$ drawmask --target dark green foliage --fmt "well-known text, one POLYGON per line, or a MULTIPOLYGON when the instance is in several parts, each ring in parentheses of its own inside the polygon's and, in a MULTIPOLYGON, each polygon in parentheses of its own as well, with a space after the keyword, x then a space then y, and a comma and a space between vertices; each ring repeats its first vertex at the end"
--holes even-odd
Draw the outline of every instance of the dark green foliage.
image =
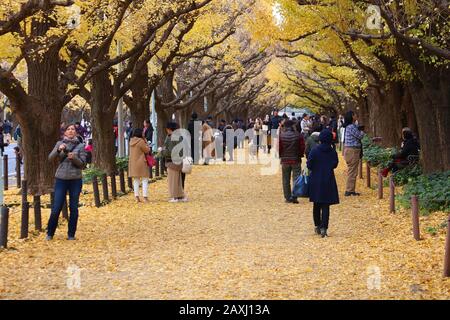
POLYGON ((374 144, 368 136, 365 136, 362 142, 363 144, 363 159, 369 163, 371 167, 377 167, 384 168, 388 166, 392 159, 392 157, 396 152, 395 148, 384 148, 378 145, 374 144))
MULTIPOLYGON (((99 177, 105 173, 101 170, 93 167, 91 168, 85 169, 83 172, 83 182, 86 183, 92 183, 93 177, 95 176, 99 177)), ((99 182, 100 184, 100 180, 99 178, 99 182)))
POLYGON ((128 166, 129 158, 127 157, 117 157, 116 160, 116 164, 118 169, 128 170, 128 166))
POLYGON ((403 194, 398 196, 399 205, 409 209, 411 207, 410 200, 412 195, 418 195, 421 213, 427 213, 437 211, 446 211, 450 212, 450 171, 441 173, 438 173, 430 175, 422 175, 415 178, 411 178, 409 183, 405 185, 403 194))
POLYGON ((399 171, 394 174, 394 179, 396 186, 402 186, 406 184, 411 181, 412 181, 413 178, 419 177, 423 172, 422 173, 422 168, 419 164, 416 164, 409 166, 399 171))

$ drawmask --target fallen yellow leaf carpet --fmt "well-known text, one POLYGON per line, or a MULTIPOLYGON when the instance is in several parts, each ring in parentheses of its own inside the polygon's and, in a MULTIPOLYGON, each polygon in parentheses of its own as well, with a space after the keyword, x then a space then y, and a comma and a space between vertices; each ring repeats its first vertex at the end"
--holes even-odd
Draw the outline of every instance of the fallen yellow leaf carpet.
MULTIPOLYGON (((408 210, 389 214, 387 199, 377 200, 376 190, 365 188, 363 180, 358 180, 358 190, 364 193, 362 197, 343 198, 346 166, 342 161, 336 172, 341 195, 341 204, 332 207, 329 233, 330 237, 322 239, 314 234, 312 218, 312 205, 305 199, 301 199, 299 204, 285 204, 282 197, 281 172, 275 175, 261 175, 258 165, 224 165, 196 166, 186 182, 190 202, 173 204, 167 202, 167 184, 164 180, 150 186, 150 204, 135 204, 133 194, 120 198, 110 205, 97 209, 88 204, 81 208, 76 242, 65 241, 67 225, 60 226, 53 241, 46 243, 44 233, 32 235, 28 240, 18 240, 20 225, 20 211, 11 213, 9 249, 0 252, 0 299, 355 299, 450 299, 450 279, 442 279, 445 235, 445 229, 440 228, 435 236, 425 232, 426 228, 438 225, 446 220, 446 213, 437 213, 421 218, 422 241, 417 242, 412 237, 410 216, 408 210)), ((44 209, 43 220, 45 228, 49 212, 44 209)))

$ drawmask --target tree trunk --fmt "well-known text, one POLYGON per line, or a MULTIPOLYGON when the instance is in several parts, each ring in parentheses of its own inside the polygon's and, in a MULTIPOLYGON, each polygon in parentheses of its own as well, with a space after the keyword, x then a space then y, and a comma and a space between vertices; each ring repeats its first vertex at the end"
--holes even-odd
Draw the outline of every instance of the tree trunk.
POLYGON ((22 130, 22 148, 24 156, 24 176, 27 181, 29 193, 33 195, 43 195, 53 191, 54 183, 54 177, 57 165, 57 162, 49 162, 48 156, 55 144, 59 139, 59 129, 61 109, 52 104, 43 104, 42 100, 30 99, 31 100, 26 109, 27 113, 23 115, 20 111, 16 114, 22 130))
POLYGON ((418 128, 420 139, 422 161, 425 173, 441 172, 450 170, 450 149, 447 144, 450 140, 450 113, 448 91, 450 85, 449 76, 444 74, 432 77, 430 72, 429 82, 425 88, 422 83, 417 80, 411 83, 411 93, 414 103, 414 108, 417 120, 418 128))
POLYGON ((396 82, 388 82, 380 88, 370 87, 368 89, 369 117, 370 131, 375 136, 379 136, 383 138, 381 144, 385 147, 391 147, 398 146, 401 140, 401 106, 403 90, 403 85, 396 82))
MULTIPOLYGON (((36 195, 42 195, 53 191, 54 179, 57 163, 49 163, 48 156, 59 138, 59 133, 61 114, 63 107, 61 96, 59 92, 58 65, 58 60, 59 46, 53 46, 39 56, 35 55, 27 55, 26 58, 28 74, 28 95, 25 100, 25 104, 14 110, 21 127, 23 139, 22 147, 24 154, 24 174, 28 184, 29 193, 36 195)), ((38 32, 37 35, 45 32, 47 25, 33 22, 34 32, 38 32)))
POLYGON ((450 74, 445 64, 438 66, 422 61, 420 57, 422 53, 406 44, 402 41, 397 41, 396 44, 400 56, 410 63, 417 75, 417 79, 413 80, 409 85, 415 112, 420 139, 422 161, 424 172, 428 173, 441 172, 450 170, 450 149, 447 145, 450 140, 450 101, 449 97, 450 91, 450 74))
POLYGON ((106 71, 95 75, 92 80, 91 99, 91 110, 93 134, 93 162, 95 167, 104 171, 108 174, 116 173, 116 165, 115 156, 116 152, 115 147, 115 138, 113 128, 113 122, 116 110, 112 105, 112 87, 108 72, 106 71))
POLYGON ((150 119, 150 94, 148 86, 149 79, 148 70, 147 68, 143 68, 140 75, 131 87, 132 97, 131 101, 127 102, 131 115, 131 120, 134 128, 143 128, 144 121, 150 119))

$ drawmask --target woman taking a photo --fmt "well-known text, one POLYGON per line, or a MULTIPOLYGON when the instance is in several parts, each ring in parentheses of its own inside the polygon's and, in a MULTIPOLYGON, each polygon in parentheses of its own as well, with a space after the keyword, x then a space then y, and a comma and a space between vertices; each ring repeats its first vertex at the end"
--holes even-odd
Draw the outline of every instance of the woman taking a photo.
POLYGON ((48 224, 46 240, 52 240, 57 227, 59 216, 65 202, 67 191, 69 194, 69 201, 70 215, 68 227, 68 240, 75 240, 75 235, 77 227, 78 217, 78 210, 79 198, 82 188, 82 171, 86 164, 86 154, 85 147, 78 139, 75 125, 71 124, 64 128, 64 136, 62 141, 58 141, 49 156, 49 161, 59 160, 59 164, 55 176, 56 180, 54 190, 54 202, 48 224))
POLYGON ((129 175, 133 180, 133 186, 135 197, 137 202, 141 202, 140 199, 140 192, 139 188, 142 180, 142 195, 144 199, 144 202, 148 202, 148 187, 150 175, 149 167, 147 163, 146 156, 150 151, 150 147, 149 147, 145 138, 144 139, 143 130, 137 127, 132 133, 132 137, 129 144, 130 148, 129 165, 128 169, 129 175))
POLYGON ((346 113, 344 120, 345 120, 344 127, 345 127, 344 142, 344 158, 347 164, 348 168, 348 172, 345 196, 359 196, 360 194, 355 192, 359 165, 362 157, 362 140, 365 134, 357 124, 355 124, 357 120, 357 116, 352 110, 346 113))

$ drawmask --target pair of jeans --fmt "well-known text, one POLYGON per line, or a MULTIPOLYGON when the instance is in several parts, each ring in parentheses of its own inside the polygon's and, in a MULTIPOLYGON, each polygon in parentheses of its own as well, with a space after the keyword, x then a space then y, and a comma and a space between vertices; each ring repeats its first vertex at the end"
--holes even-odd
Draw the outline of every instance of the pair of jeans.
POLYGON ((288 201, 293 199, 292 195, 291 178, 294 183, 299 176, 300 176, 301 172, 301 163, 296 163, 298 164, 282 164, 282 173, 283 191, 285 199, 288 201))
POLYGON ((315 226, 320 228, 323 229, 328 229, 329 223, 330 210, 330 206, 331 205, 327 204, 314 203, 313 208, 313 214, 314 222, 315 226))
POLYGON ((78 211, 79 199, 82 188, 82 179, 64 180, 60 179, 56 179, 55 185, 54 196, 54 202, 48 224, 47 233, 48 235, 53 237, 55 233, 58 223, 59 216, 66 200, 67 193, 69 193, 69 205, 70 213, 68 229, 68 237, 75 237, 77 227, 78 217, 78 211))

